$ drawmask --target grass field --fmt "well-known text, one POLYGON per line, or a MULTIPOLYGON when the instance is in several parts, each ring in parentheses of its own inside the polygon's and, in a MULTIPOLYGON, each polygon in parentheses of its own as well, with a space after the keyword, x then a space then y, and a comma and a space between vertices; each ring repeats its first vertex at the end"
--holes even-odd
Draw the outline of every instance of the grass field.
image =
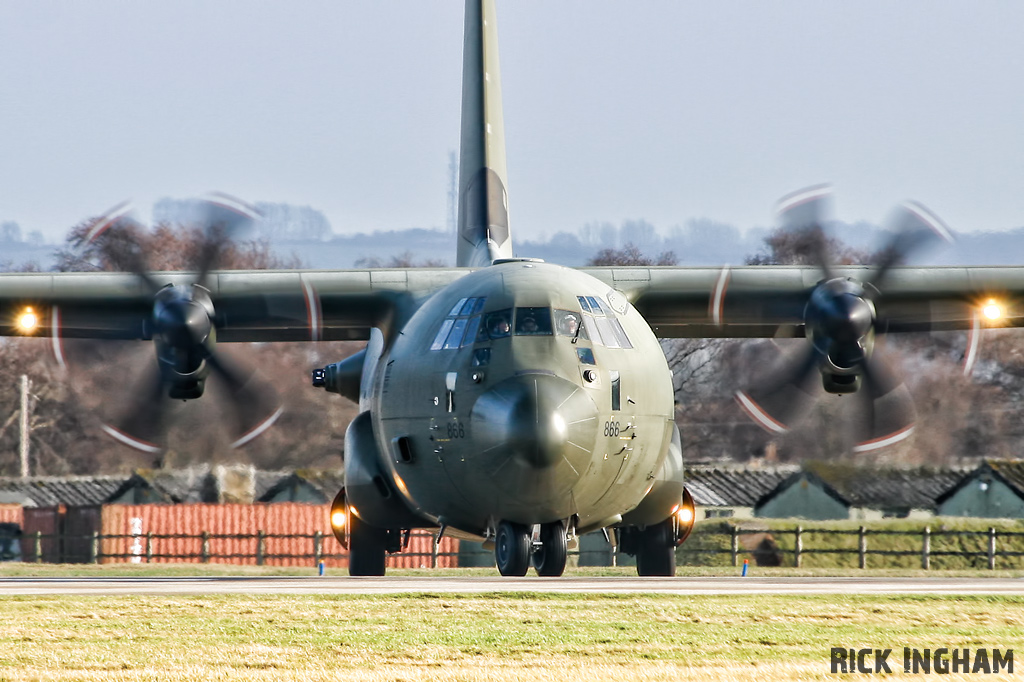
MULTIPOLYGON (((0 579, 8 577, 146 577, 267 576, 312 576, 318 574, 314 567, 287 567, 189 563, 185 564, 64 564, 0 563, 0 579)), ((931 570, 901 568, 864 570, 838 567, 770 568, 750 565, 748 575, 779 577, 815 576, 880 577, 921 577, 928 576, 994 578, 1024 578, 1024 570, 989 570, 985 569, 931 570)), ((388 576, 471 576, 498 577, 497 568, 454 568, 450 569, 387 569, 388 576)), ((636 567, 568 567, 565 573, 566 577, 636 576, 636 567)), ((729 566, 678 566, 677 576, 737 576, 742 569, 729 566)), ((347 575, 347 569, 329 569, 327 575, 347 575)))
MULTIPOLYGON (((996 647, 1024 652, 1024 598, 859 596, 785 597, 768 596, 712 597, 494 594, 490 595, 121 597, 7 597, 0 600, 0 681, 55 680, 124 681, 161 680, 354 680, 378 682, 397 680, 562 680, 596 682, 624 680, 834 680, 828 671, 831 646, 894 648, 893 667, 898 672, 901 647, 996 647)), ((928 679, 897 674, 886 679, 928 679)))

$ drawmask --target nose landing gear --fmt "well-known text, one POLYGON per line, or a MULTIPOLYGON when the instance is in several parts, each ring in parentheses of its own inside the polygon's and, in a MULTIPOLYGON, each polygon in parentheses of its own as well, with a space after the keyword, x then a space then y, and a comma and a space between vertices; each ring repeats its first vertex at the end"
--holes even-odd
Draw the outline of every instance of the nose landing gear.
POLYGON ((556 577, 562 575, 566 566, 568 542, 564 524, 560 521, 542 524, 540 528, 540 542, 535 545, 532 538, 532 530, 530 526, 502 520, 497 527, 494 549, 497 567, 501 575, 519 577, 525 576, 532 562, 539 576, 556 577))
POLYGON ((540 546, 534 551, 532 559, 538 575, 544 577, 556 577, 561 576, 565 569, 567 557, 567 538, 564 525, 560 520, 542 525, 540 531, 540 546))
POLYGON ((498 570, 502 576, 524 577, 529 569, 532 542, 530 528, 525 525, 502 520, 498 525, 495 540, 495 557, 498 570))

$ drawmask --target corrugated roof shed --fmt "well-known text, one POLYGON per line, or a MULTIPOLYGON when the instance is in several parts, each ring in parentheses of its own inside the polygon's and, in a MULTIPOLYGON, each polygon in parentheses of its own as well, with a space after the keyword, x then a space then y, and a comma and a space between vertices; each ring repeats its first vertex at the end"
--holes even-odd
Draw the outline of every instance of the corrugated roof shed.
POLYGON ((985 460, 989 467, 1001 477, 1012 488, 1021 496, 1024 497, 1024 460, 985 460))
POLYGON ((912 469, 894 468, 885 469, 834 464, 808 463, 806 469, 814 473, 841 495, 851 506, 874 509, 896 508, 927 509, 934 508, 938 497, 958 483, 968 472, 963 468, 916 468, 912 469))
POLYGON ((128 477, 124 476, 64 476, 60 477, 40 477, 20 478, 6 477, 0 478, 0 491, 20 494, 32 500, 36 506, 53 506, 61 504, 72 506, 100 505, 107 501, 113 493, 121 487, 128 477))
POLYGON ((116 497, 120 497, 132 487, 146 487, 154 491, 167 503, 210 503, 223 502, 225 473, 233 474, 236 495, 241 497, 242 502, 259 499, 283 478, 289 476, 288 472, 259 471, 247 466, 231 467, 200 465, 184 469, 173 470, 155 469, 139 469, 123 484, 116 497))
POLYGON ((956 482, 948 486, 937 498, 937 502, 943 503, 972 481, 988 474, 994 475, 1003 481, 1019 496, 1024 498, 1024 460, 1016 459, 985 459, 976 469, 963 473, 956 482))
POLYGON ((281 473, 276 481, 261 494, 257 497, 257 501, 272 501, 276 497, 283 494, 287 495, 287 490, 298 485, 307 485, 323 498, 318 502, 328 503, 332 502, 340 489, 344 486, 344 470, 324 470, 300 469, 288 474, 281 473))
POLYGON ((753 507, 762 496, 775 489, 778 485, 795 471, 795 467, 789 466, 766 468, 749 468, 732 465, 692 465, 685 465, 685 484, 698 506, 722 506, 753 507))

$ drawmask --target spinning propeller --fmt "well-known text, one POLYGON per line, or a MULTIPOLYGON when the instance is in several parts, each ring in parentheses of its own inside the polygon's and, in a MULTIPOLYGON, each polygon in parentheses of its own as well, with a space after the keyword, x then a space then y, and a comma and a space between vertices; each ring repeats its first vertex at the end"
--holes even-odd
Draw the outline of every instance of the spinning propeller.
POLYGON ((863 409, 854 452, 868 452, 905 439, 912 432, 915 416, 912 399, 905 384, 895 374, 875 343, 886 330, 885 320, 879 318, 878 309, 893 267, 930 241, 952 239, 949 231, 935 215, 919 204, 912 202, 901 205, 895 214, 891 240, 880 253, 875 269, 865 271, 865 279, 837 275, 821 224, 832 192, 829 186, 815 186, 792 194, 779 201, 778 214, 782 228, 807 240, 808 249, 822 276, 810 295, 803 313, 807 347, 785 360, 767 380, 746 391, 737 391, 736 398, 742 407, 763 429, 782 434, 810 408, 822 390, 835 394, 857 394, 863 409))
POLYGON ((130 408, 111 424, 104 424, 103 430, 118 441, 145 452, 160 452, 169 399, 193 400, 203 395, 206 379, 212 374, 226 388, 237 423, 233 448, 245 445, 268 429, 282 412, 273 387, 256 379, 252 370, 242 367, 215 349, 217 316, 208 286, 211 272, 217 265, 234 235, 258 218, 258 213, 244 202, 217 193, 202 203, 203 241, 195 257, 197 274, 190 284, 161 283, 161 275, 149 271, 139 238, 143 229, 127 203, 119 205, 104 215, 87 234, 82 246, 97 245, 105 259, 118 269, 133 273, 152 298, 151 312, 141 323, 145 338, 152 338, 156 349, 157 362, 139 382, 130 408))

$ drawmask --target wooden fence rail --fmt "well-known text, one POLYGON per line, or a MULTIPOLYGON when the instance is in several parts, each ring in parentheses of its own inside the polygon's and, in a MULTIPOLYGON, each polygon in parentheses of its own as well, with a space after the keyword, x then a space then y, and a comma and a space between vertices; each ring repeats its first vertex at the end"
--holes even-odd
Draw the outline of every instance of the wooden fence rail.
MULTIPOLYGON (((235 559, 248 560, 256 565, 262 565, 275 560, 309 560, 315 568, 322 560, 347 560, 348 552, 331 552, 328 547, 339 547, 332 537, 319 531, 309 534, 273 534, 259 530, 252 534, 218 534, 205 531, 194 534, 164 534, 151 532, 143 534, 103 534, 96 532, 87 535, 71 534, 47 534, 38 532, 27 534, 22 541, 25 561, 42 563, 47 555, 56 555, 75 563, 100 563, 105 560, 138 563, 151 563, 158 560, 198 561, 204 563, 235 559), (308 542, 309 552, 273 553, 267 551, 268 543, 275 540, 303 540, 308 542), (200 547, 199 552, 166 552, 154 550, 160 541, 195 541, 200 547), (231 540, 249 543, 247 552, 211 552, 211 541, 231 540), (104 541, 127 541, 128 552, 103 551, 104 541)), ((458 557, 458 552, 440 552, 437 538, 431 533, 413 531, 411 537, 431 538, 431 550, 426 552, 402 551, 401 556, 429 559, 429 567, 436 568, 440 557, 458 557)))
POLYGON ((685 548, 689 552, 695 554, 730 554, 733 566, 738 566, 741 554, 746 553, 741 547, 741 535, 771 535, 777 538, 789 535, 793 538, 792 556, 795 566, 801 567, 804 555, 813 554, 857 555, 859 568, 866 570, 869 556, 920 556, 922 569, 929 570, 933 557, 950 556, 987 559, 987 569, 996 570, 998 558, 1024 557, 1024 551, 1014 551, 1000 548, 999 539, 1006 541, 1016 538, 1024 538, 1024 532, 998 531, 993 526, 984 531, 934 530, 927 526, 920 531, 911 531, 872 529, 861 526, 855 530, 820 528, 805 528, 799 525, 794 529, 751 528, 747 529, 732 525, 730 531, 705 533, 703 537, 709 538, 716 537, 729 539, 729 548, 685 548), (933 540, 953 537, 973 537, 985 540, 984 548, 977 551, 962 550, 956 551, 932 549, 933 540), (857 536, 857 548, 808 547, 805 540, 807 535, 857 536), (904 536, 908 538, 908 548, 896 550, 871 549, 869 538, 881 536, 904 536))

